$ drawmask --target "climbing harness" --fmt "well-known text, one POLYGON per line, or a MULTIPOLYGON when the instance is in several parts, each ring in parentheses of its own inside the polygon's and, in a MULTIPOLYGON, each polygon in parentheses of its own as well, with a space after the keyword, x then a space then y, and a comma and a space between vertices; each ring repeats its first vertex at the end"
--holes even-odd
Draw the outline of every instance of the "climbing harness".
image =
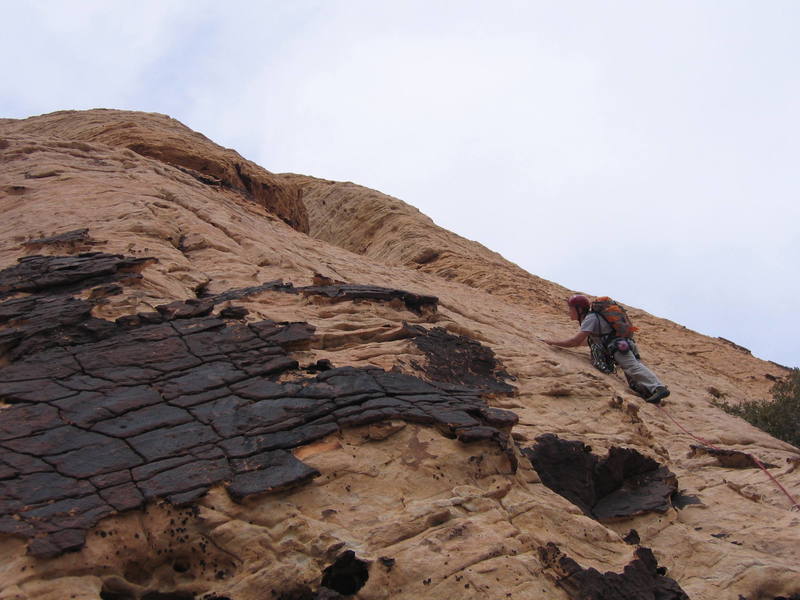
MULTIPOLYGON (((772 481, 787 497, 791 504, 790 510, 795 511, 800 511, 800 502, 792 496, 790 492, 769 472, 763 462, 754 455, 749 453, 745 453, 772 481)), ((655 405, 685 433, 697 441, 706 446, 718 451, 722 451, 722 449, 715 446, 709 442, 693 434, 686 429, 660 404, 655 405)))

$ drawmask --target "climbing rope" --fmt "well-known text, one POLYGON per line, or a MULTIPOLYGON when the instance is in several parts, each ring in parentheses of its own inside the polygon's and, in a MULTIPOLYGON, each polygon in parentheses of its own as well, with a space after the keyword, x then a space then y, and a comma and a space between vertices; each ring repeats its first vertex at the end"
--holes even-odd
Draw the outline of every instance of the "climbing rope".
MULTIPOLYGON (((787 497, 791 504, 790 510, 796 511, 800 511, 800 504, 782 484, 768 471, 766 467, 755 455, 748 453, 744 453, 758 466, 787 497)), ((705 446, 718 451, 724 451, 717 447, 705 440, 696 436, 683 427, 661 404, 655 405, 676 425, 685 433, 705 446)))

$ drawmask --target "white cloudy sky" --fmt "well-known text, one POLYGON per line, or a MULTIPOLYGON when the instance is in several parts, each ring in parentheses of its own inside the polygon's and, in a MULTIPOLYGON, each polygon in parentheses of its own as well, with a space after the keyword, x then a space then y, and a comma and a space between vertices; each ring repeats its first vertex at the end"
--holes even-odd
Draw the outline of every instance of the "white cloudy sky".
POLYGON ((706 334, 725 337, 751 349, 757 356, 791 366, 800 366, 800 320, 795 309, 800 293, 800 193, 800 36, 800 3, 793 0, 618 0, 530 1, 358 0, 92 0, 0 0, 4 27, 0 42, 0 117, 20 118, 57 110, 101 107, 164 112, 272 171, 290 171, 362 184, 406 200, 448 229, 482 243, 535 274, 589 294, 608 295, 706 334))

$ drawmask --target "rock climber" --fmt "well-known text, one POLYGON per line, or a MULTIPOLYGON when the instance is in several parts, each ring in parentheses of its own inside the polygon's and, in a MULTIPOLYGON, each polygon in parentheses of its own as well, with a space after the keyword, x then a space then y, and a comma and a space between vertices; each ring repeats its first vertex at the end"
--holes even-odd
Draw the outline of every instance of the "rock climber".
POLYGON ((605 367, 593 360, 595 366, 606 372, 614 372, 613 361, 621 367, 632 390, 644 398, 647 403, 658 404, 670 394, 669 390, 648 367, 640 361, 638 351, 632 337, 619 337, 614 328, 601 314, 590 309, 592 304, 586 296, 579 294, 570 296, 567 302, 571 319, 581 324, 578 333, 566 340, 541 339, 547 344, 562 347, 577 347, 589 339, 589 344, 593 351, 593 359, 596 357, 598 347, 601 354, 606 354, 605 359, 611 364, 605 367))

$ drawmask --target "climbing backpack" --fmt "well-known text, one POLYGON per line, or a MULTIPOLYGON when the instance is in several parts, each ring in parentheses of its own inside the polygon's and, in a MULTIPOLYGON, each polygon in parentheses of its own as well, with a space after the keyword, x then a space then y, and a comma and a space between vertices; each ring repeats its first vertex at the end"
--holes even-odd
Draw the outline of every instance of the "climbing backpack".
POLYGON ((590 312, 596 313, 606 321, 613 329, 613 336, 617 338, 632 338, 634 332, 638 330, 630 321, 624 308, 609 297, 600 297, 590 304, 590 312))

